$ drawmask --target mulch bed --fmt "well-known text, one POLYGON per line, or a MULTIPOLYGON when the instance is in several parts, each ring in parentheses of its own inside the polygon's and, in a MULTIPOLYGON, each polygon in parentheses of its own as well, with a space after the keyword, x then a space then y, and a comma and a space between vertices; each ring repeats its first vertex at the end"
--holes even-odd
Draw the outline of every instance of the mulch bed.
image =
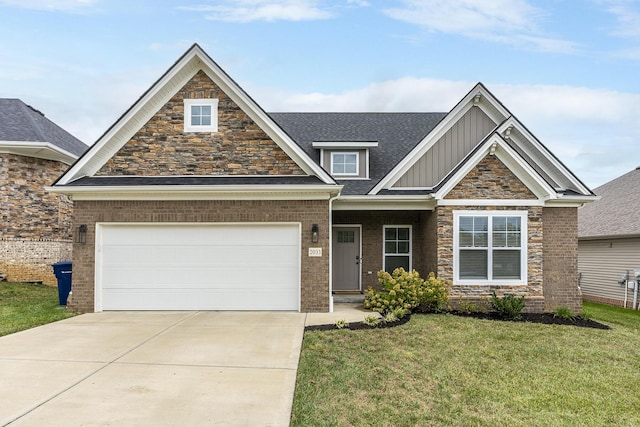
MULTIPOLYGON (((575 317, 570 319, 558 317, 551 313, 523 313, 520 319, 504 319, 499 317, 494 313, 473 313, 447 312, 450 314, 465 317, 470 317, 487 320, 502 321, 521 322, 554 325, 564 325, 582 327, 604 330, 610 330, 610 327, 593 320, 581 317, 575 317)), ((343 328, 339 328, 334 324, 309 326, 305 327, 305 331, 321 331, 341 329, 350 330, 361 330, 380 329, 394 327, 402 325, 410 321, 411 315, 408 315, 395 322, 381 322, 377 325, 373 326, 367 324, 363 322, 354 322, 350 323, 343 328)))

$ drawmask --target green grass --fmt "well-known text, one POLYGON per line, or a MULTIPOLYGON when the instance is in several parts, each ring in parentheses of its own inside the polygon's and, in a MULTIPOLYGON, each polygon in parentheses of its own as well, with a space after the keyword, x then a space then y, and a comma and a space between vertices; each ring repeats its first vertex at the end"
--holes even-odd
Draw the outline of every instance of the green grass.
POLYGON ((6 335, 73 316, 76 314, 59 305, 57 288, 44 285, 19 283, 0 282, 0 336, 6 335))
POLYGON ((613 326, 609 331, 565 326, 502 322, 460 317, 444 314, 416 315, 405 325, 390 329, 353 331, 347 330, 305 332, 299 368, 292 415, 293 426, 417 426, 440 425, 471 426, 637 426, 640 422, 640 313, 601 305, 584 303, 585 312, 592 319, 613 326))

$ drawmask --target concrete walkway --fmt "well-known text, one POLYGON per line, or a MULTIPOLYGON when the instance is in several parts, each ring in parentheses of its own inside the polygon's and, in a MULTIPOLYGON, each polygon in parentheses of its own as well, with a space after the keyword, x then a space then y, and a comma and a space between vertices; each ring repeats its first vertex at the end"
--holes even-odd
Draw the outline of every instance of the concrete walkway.
POLYGON ((241 426, 285 426, 289 423, 304 324, 333 324, 338 318, 349 322, 362 321, 367 314, 353 305, 336 305, 335 313, 315 314, 281 312, 109 312, 86 314, 0 338, 0 426, 171 426, 210 425, 241 426))

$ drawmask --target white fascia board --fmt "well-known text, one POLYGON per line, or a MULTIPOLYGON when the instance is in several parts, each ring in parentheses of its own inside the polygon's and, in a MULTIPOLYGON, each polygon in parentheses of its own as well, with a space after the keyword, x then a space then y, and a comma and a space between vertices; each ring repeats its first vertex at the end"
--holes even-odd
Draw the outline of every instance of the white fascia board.
POLYGON ((378 141, 354 141, 350 142, 346 141, 321 141, 317 142, 312 142, 312 148, 326 149, 355 148, 374 148, 379 146, 378 141))
POLYGON ((363 211, 386 210, 433 210, 436 205, 435 200, 430 196, 421 195, 417 196, 400 195, 396 196, 341 196, 333 202, 333 210, 339 211, 354 210, 363 211))
POLYGON ((443 200, 438 200, 437 205, 440 206, 508 206, 518 207, 539 206, 545 206, 545 200, 533 199, 457 199, 445 199, 443 200))
POLYGON ((310 158, 305 153, 243 90, 196 45, 195 45, 136 102, 91 148, 70 170, 61 177, 58 183, 62 185, 85 176, 93 176, 164 104, 200 70, 204 71, 229 97, 271 137, 278 146, 297 163, 306 174, 318 176, 326 184, 336 184, 330 175, 310 158))
POLYGON ((474 106, 478 106, 496 123, 500 123, 511 115, 501 104, 482 84, 478 83, 447 115, 426 137, 384 177, 378 183, 368 194, 373 195, 384 189, 390 189, 437 141, 465 114, 474 106))
POLYGON ((454 175, 448 179, 435 195, 436 200, 443 200, 450 191, 483 159, 491 152, 511 170, 516 176, 528 189, 532 191, 538 200, 546 200, 555 198, 558 196, 556 192, 542 177, 510 147, 499 134, 494 133, 494 135, 486 140, 482 147, 478 150, 469 158, 464 161, 464 163, 454 175))
POLYGON ((0 141, 0 153, 4 153, 49 160, 62 162, 70 166, 77 158, 77 156, 48 142, 28 141, 0 141))
MULTIPOLYGON (((498 129, 499 134, 504 134, 509 127, 513 127, 522 135, 552 164, 571 182, 582 192, 589 195, 591 191, 575 177, 573 173, 571 172, 545 147, 542 144, 518 119, 512 116, 502 124, 498 129)), ((525 147, 521 148, 532 158, 536 157, 525 147)))
POLYGON ((599 200, 601 196, 579 196, 567 195, 559 194, 560 198, 548 200, 545 202, 545 206, 550 207, 579 207, 587 203, 599 200))
POLYGON ((327 200, 339 194, 343 187, 338 185, 329 186, 325 185, 246 185, 188 186, 131 186, 127 187, 117 186, 51 186, 45 187, 45 191, 71 196, 73 200, 327 200))

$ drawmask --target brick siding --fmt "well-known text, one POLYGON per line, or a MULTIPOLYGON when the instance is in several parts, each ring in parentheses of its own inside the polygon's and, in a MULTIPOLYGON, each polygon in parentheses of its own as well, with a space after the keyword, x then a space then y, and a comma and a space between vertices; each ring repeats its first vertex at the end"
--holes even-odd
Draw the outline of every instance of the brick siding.
POLYGON ((279 147, 203 72, 199 72, 167 102, 131 139, 127 144, 96 173, 97 176, 130 175, 147 176, 170 175, 300 175, 304 173, 288 155, 279 147), (184 132, 184 99, 218 98, 218 110, 218 132, 184 132))
POLYGON ((7 280, 12 281, 37 282, 53 285, 57 283, 50 264, 70 259, 71 245, 72 202, 66 196, 46 192, 43 187, 50 185, 67 169, 67 165, 54 161, 10 154, 0 154, 0 273, 8 275, 7 280))
POLYGON ((73 254, 73 281, 72 298, 69 302, 70 307, 81 312, 94 312, 95 226, 96 222, 178 222, 241 222, 300 222, 302 231, 301 260, 301 312, 327 312, 329 308, 329 201, 318 201, 75 201, 75 225, 86 224, 88 227, 86 244, 74 243, 73 254), (312 224, 318 224, 320 231, 320 242, 311 244, 310 233, 312 224), (308 249, 311 245, 315 247, 322 247, 323 257, 307 257, 308 249))
POLYGON ((577 208, 568 207, 562 208, 551 208, 547 207, 543 209, 544 249, 544 285, 545 307, 546 311, 552 311, 559 307, 565 307, 570 309, 575 313, 580 313, 582 308, 582 297, 578 283, 578 229, 577 208))

